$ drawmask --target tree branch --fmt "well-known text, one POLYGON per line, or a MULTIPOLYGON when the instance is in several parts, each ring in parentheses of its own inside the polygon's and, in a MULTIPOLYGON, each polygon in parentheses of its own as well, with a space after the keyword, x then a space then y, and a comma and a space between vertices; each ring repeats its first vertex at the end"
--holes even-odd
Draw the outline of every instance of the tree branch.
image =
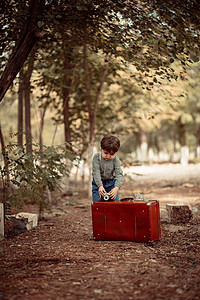
POLYGON ((107 55, 106 60, 106 62, 103 74, 102 75, 99 86, 97 92, 95 99, 94 106, 94 116, 96 117, 97 108, 100 94, 105 80, 106 76, 108 72, 109 66, 109 55, 107 55))
POLYGON ((91 104, 90 87, 89 73, 88 62, 88 57, 87 46, 88 45, 84 44, 83 49, 83 53, 84 67, 86 83, 86 99, 88 110, 90 120, 91 118, 92 113, 91 104))
POLYGON ((29 7, 29 16, 25 24, 25 26, 22 30, 10 57, 0 79, 0 101, 2 100, 5 94, 10 86, 23 65, 27 58, 33 47, 36 43, 42 36, 41 32, 38 26, 38 17, 43 13, 45 6, 45 0, 31 0, 29 7))

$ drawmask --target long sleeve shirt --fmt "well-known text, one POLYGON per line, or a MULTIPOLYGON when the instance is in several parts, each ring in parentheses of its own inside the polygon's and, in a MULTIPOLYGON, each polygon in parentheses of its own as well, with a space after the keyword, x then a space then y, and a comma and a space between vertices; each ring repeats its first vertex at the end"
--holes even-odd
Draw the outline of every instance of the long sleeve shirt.
POLYGON ((93 158, 93 163, 92 167, 93 173, 93 177, 97 186, 102 186, 103 184, 102 180, 105 180, 116 179, 115 184, 117 187, 121 188, 123 181, 123 171, 122 171, 119 158, 116 156, 111 160, 106 160, 103 158, 101 153, 96 153, 93 158))

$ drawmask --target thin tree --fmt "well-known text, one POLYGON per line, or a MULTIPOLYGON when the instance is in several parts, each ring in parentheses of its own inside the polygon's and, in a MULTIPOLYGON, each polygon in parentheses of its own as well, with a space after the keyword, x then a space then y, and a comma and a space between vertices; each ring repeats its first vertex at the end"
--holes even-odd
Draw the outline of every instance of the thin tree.
POLYGON ((8 193, 9 196, 12 192, 12 188, 10 184, 10 177, 8 165, 8 154, 6 148, 6 146, 2 129, 0 123, 0 141, 2 152, 1 150, 4 162, 4 176, 2 176, 3 188, 3 197, 2 202, 5 202, 6 200, 6 189, 8 193))
POLYGON ((23 76, 23 71, 22 69, 19 73, 19 82, 18 99, 18 135, 17 137, 18 141, 18 145, 19 147, 23 147, 23 115, 23 101, 23 90, 24 92, 23 82, 24 74, 23 76))
POLYGON ((27 66, 27 68, 24 72, 24 94, 25 114, 25 123, 26 143, 26 152, 28 153, 32 153, 32 143, 31 124, 31 82, 30 82, 34 66, 34 62, 36 50, 35 46, 31 51, 27 66))
MULTIPOLYGON (((84 44, 83 49, 84 70, 85 74, 85 92, 87 107, 89 119, 89 138, 88 153, 89 175, 89 182, 91 182, 92 176, 92 162, 93 152, 95 133, 96 120, 98 104, 102 88, 105 81, 106 76, 108 72, 109 66, 109 55, 106 57, 104 69, 102 75, 100 79, 99 85, 95 96, 94 101, 92 101, 91 92, 90 75, 89 71, 88 58, 88 48, 87 44, 84 44)), ((89 187, 89 195, 91 195, 91 190, 89 187)))
POLYGON ((69 71, 72 69, 71 60, 70 61, 72 49, 67 49, 67 47, 65 45, 64 38, 63 40, 63 51, 64 49, 63 58, 63 62, 64 70, 62 86, 63 106, 63 113, 64 127, 64 131, 65 141, 67 144, 67 148, 72 149, 70 145, 71 141, 71 137, 70 120, 70 110, 69 106, 70 94, 70 90, 72 82, 71 78, 69 74, 69 71))

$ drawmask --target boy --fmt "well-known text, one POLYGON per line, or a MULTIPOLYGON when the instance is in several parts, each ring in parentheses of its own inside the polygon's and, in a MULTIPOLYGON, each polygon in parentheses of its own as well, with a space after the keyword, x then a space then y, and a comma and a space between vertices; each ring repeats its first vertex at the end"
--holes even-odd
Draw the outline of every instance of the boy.
POLYGON ((120 142, 118 138, 114 136, 110 135, 105 135, 101 141, 101 153, 94 154, 93 161, 93 172, 92 193, 93 201, 103 200, 105 193, 109 193, 110 199, 113 200, 119 200, 119 195, 118 191, 122 185, 123 179, 123 173, 120 164, 120 162, 116 154, 120 146, 120 142))

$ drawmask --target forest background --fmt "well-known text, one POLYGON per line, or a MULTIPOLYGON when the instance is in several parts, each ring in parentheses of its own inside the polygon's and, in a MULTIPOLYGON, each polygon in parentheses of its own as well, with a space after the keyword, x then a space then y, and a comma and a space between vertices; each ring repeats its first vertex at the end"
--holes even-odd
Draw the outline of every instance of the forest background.
POLYGON ((56 1, 46 0, 16 1, 1 1, 1 34, 0 53, 1 57, 0 106, 1 172, 2 200, 19 206, 19 198, 39 204, 42 211, 44 207, 44 194, 58 188, 58 181, 66 175, 72 180, 84 179, 86 167, 87 180, 91 181, 91 162, 93 153, 99 149, 99 142, 106 133, 117 135, 121 141, 119 155, 123 167, 141 164, 172 162, 186 165, 190 162, 195 163, 200 162, 200 105, 199 96, 200 64, 199 60, 200 34, 200 6, 198 1, 158 1, 56 1))

